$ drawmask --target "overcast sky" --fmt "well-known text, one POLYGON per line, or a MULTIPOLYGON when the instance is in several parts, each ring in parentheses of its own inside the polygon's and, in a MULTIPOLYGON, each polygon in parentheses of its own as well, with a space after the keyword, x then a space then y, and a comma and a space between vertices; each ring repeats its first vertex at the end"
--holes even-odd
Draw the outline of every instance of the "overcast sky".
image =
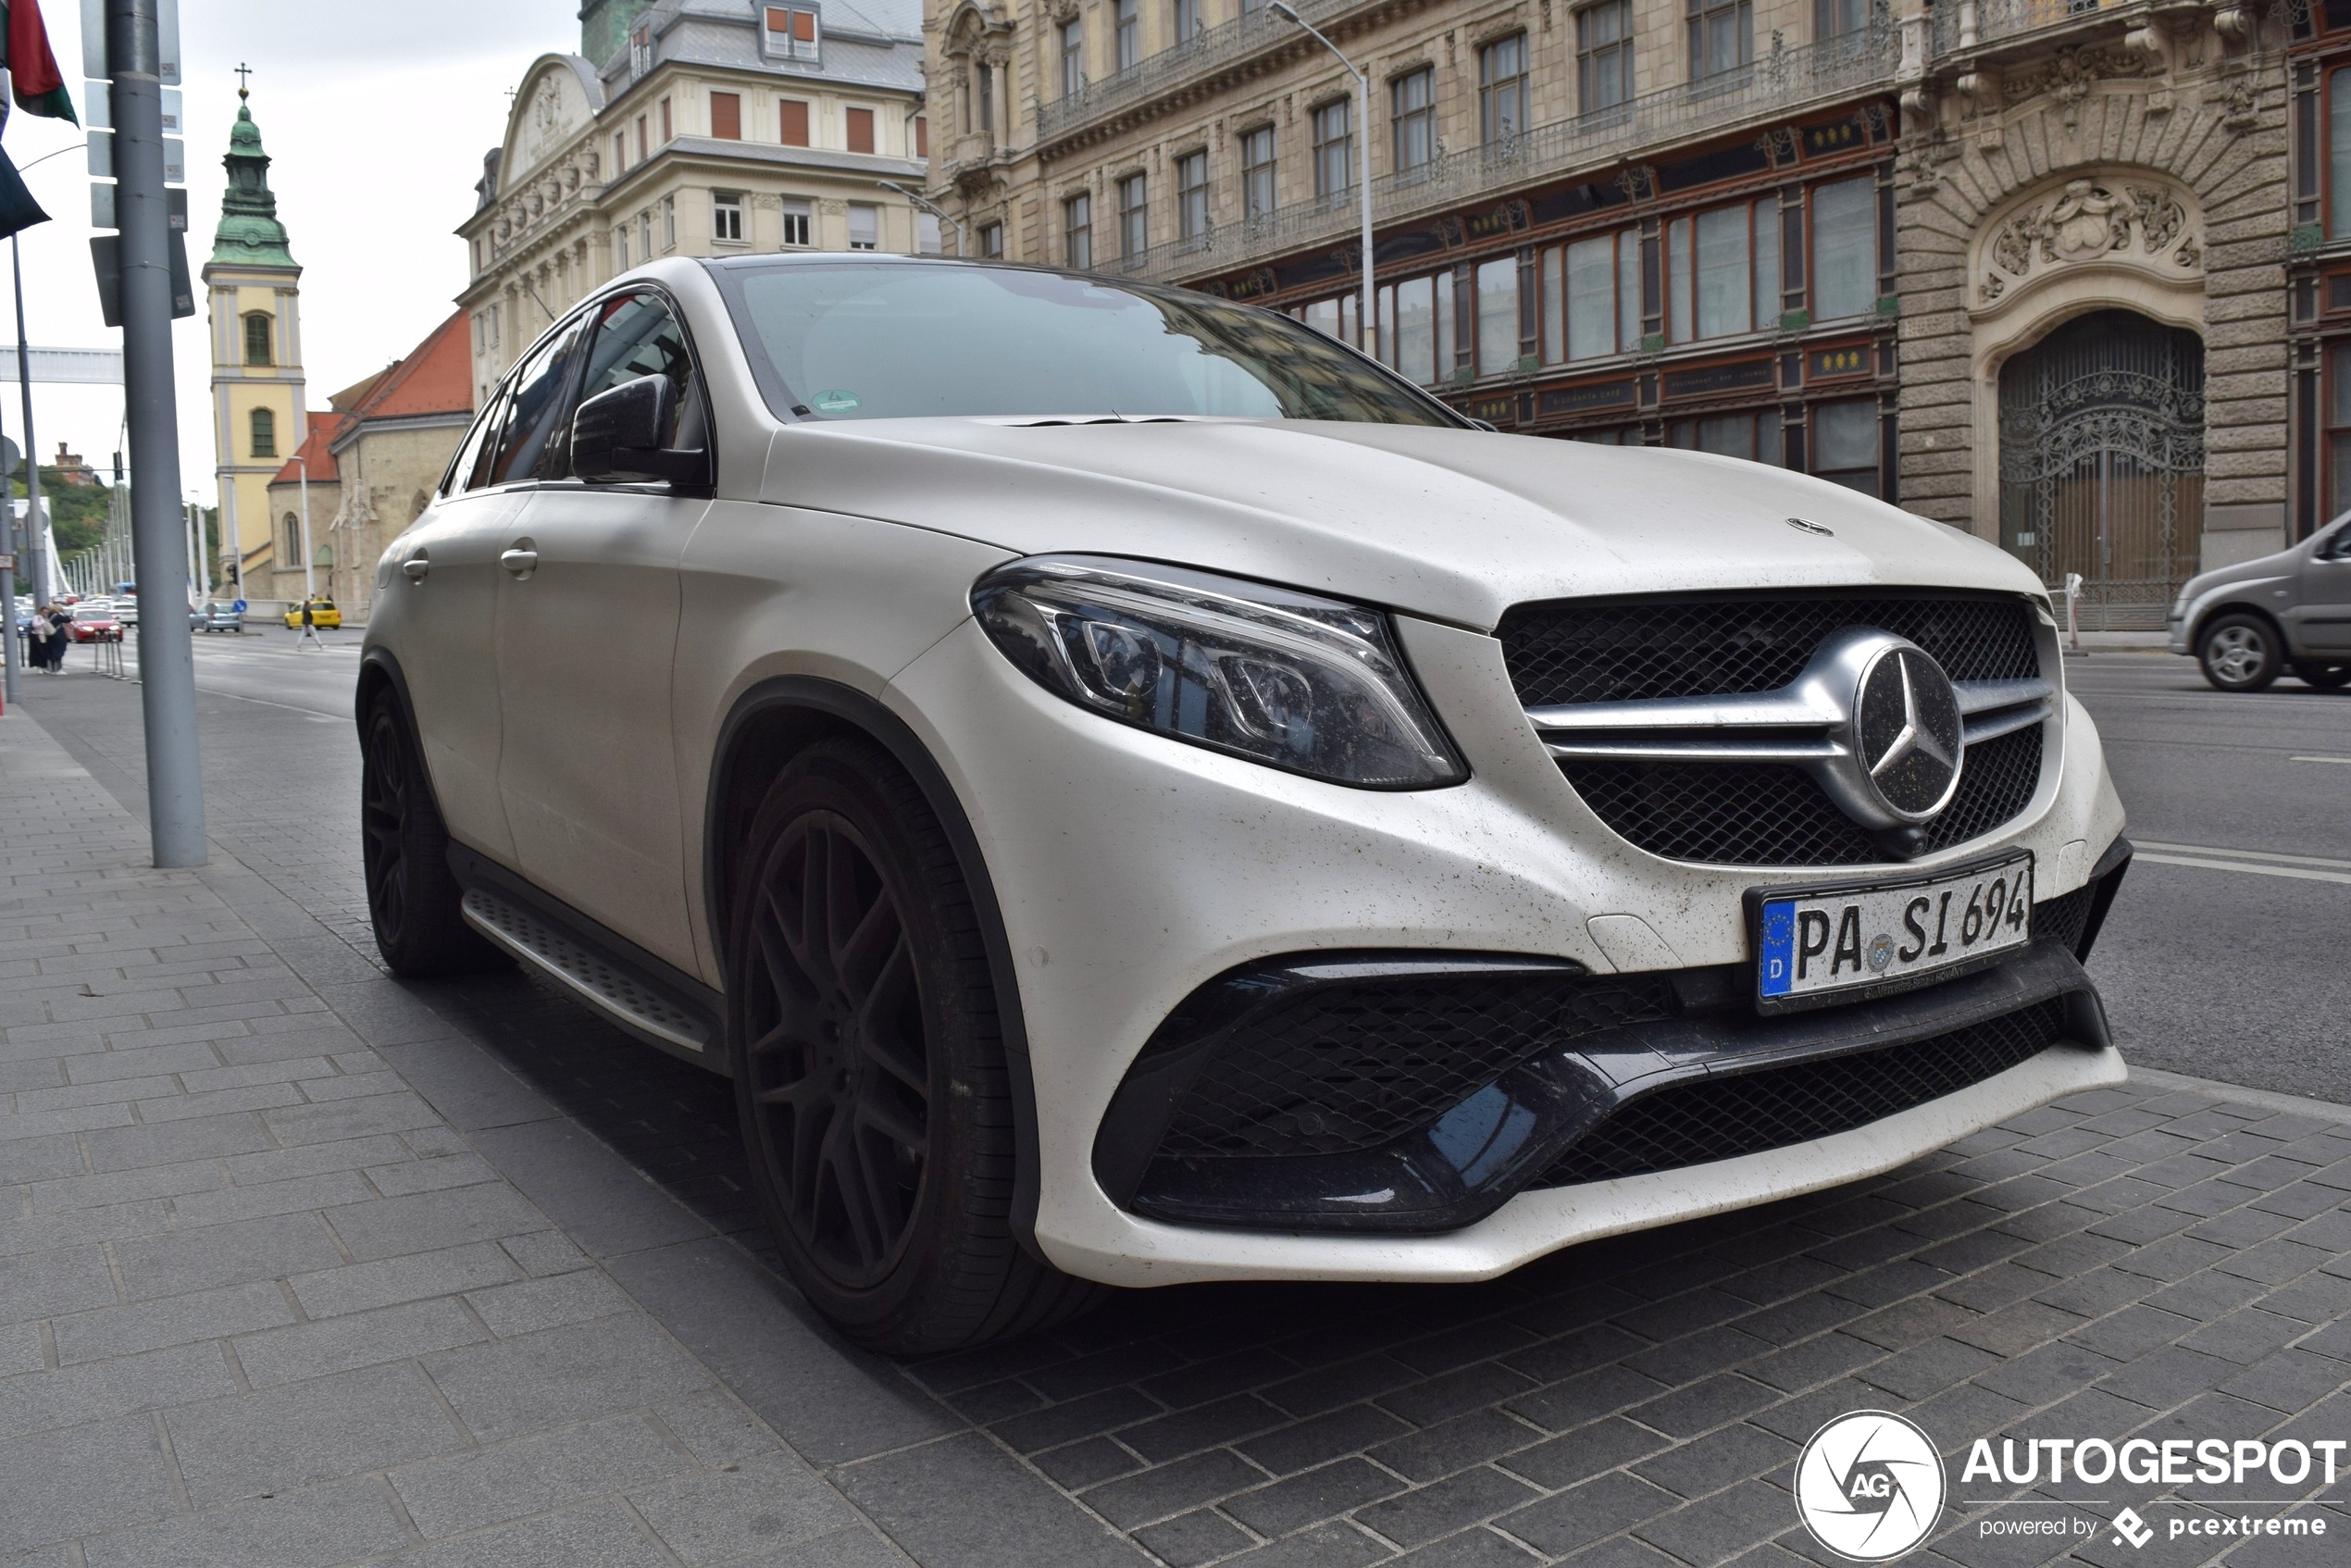
MULTIPOLYGON (((483 151, 501 141, 510 90, 540 54, 578 48, 578 0, 406 0, 375 6, 310 0, 181 0, 192 269, 202 269, 218 219, 240 60, 253 67, 251 107, 273 163, 268 176, 298 263, 309 406, 323 411, 328 395, 406 353, 449 313, 464 278, 463 245, 451 230, 472 210, 483 151)), ((87 161, 77 149, 26 171, 25 180, 53 219, 20 235, 30 342, 36 346, 119 347, 121 334, 102 325, 91 268, 87 161)), ((120 390, 35 384, 34 422, 44 461, 61 440, 103 469, 119 445, 120 390)), ((176 324, 182 487, 208 505, 216 500, 206 386, 209 369, 200 315, 176 324)), ((81 132, 62 122, 10 112, 0 143, 20 169, 47 152, 81 145, 81 132)), ((85 121, 78 0, 41 0, 60 67, 85 121)), ((17 387, 0 383, 0 429, 21 445, 24 427, 17 387)))

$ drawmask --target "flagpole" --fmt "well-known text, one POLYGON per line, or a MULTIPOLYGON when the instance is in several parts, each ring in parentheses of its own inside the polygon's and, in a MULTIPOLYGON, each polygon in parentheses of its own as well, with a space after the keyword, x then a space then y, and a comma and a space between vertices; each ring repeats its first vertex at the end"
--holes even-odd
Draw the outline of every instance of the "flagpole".
POLYGON ((25 436, 28 504, 25 521, 27 574, 37 604, 43 597, 40 530, 41 492, 32 407, 19 235, 10 235, 12 255, 18 356, 25 436))

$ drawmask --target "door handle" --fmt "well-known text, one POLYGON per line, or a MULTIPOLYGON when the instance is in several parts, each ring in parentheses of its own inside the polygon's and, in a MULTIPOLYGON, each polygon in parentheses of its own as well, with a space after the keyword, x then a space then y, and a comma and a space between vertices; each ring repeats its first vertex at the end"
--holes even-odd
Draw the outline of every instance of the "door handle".
POLYGON ((429 559, 421 551, 402 564, 402 570, 408 579, 416 583, 420 583, 430 570, 429 559))
POLYGON ((502 567, 519 579, 530 575, 539 560, 535 549, 519 546, 504 552, 500 557, 502 567))

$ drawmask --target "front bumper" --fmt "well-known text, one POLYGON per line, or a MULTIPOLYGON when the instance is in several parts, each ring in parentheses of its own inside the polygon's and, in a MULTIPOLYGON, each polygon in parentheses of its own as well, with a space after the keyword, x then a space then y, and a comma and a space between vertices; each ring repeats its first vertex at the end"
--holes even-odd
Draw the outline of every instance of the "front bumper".
MULTIPOLYGON (((1469 783, 1441 790, 1379 794, 1304 779, 1099 720, 1028 682, 967 621, 899 674, 883 694, 946 769, 988 861, 1016 972, 1038 1110, 1039 1249, 1065 1271, 1126 1287, 1212 1278, 1483 1278, 1577 1240, 1835 1184, 1894 1165, 2024 1108, 2121 1078, 2121 1062, 2096 1043, 2059 1046, 1958 1093, 1805 1146, 1582 1187, 1521 1192, 1462 1227, 1439 1234, 1325 1235, 1168 1223, 1125 1209, 1095 1172, 1096 1134, 1145 1042, 1184 999, 1228 970, 1285 955, 1375 950, 1562 959, 1596 976, 1719 967, 1748 961, 1742 897, 1750 887, 1811 880, 1804 873, 1683 864, 1643 853, 1610 831, 1568 785, 1524 716, 1494 638, 1399 616, 1406 653, 1473 770, 1469 783)), ((2030 849, 2044 900, 2081 888, 2122 822, 2089 717, 2069 699, 2031 805, 1996 833, 1904 867, 1923 873, 1997 849, 2030 849)))
POLYGON ((2189 636, 2189 621, 2185 615, 2174 612, 2168 618, 2169 641, 2169 652, 2175 655, 2188 655, 2192 653, 2189 636))

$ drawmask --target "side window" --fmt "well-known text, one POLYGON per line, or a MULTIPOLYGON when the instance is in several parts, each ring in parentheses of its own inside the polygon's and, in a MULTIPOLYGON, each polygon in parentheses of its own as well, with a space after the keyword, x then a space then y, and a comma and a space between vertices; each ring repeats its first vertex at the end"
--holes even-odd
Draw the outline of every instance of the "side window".
POLYGON ((664 434, 664 446, 675 450, 707 450, 710 445, 706 413, 685 330, 665 301, 658 294, 648 292, 616 296, 598 307, 594 340, 589 349, 579 401, 650 374, 666 376, 676 387, 677 426, 664 434))
POLYGON ((504 417, 493 458, 483 482, 492 486, 527 480, 538 476, 554 430, 562 423, 569 406, 566 396, 575 362, 570 348, 578 341, 576 330, 556 334, 531 353, 510 379, 504 417))
POLYGON ((484 469, 484 446, 493 444, 491 439, 503 404, 504 386, 494 390, 450 465, 440 492, 444 497, 478 487, 484 469))

